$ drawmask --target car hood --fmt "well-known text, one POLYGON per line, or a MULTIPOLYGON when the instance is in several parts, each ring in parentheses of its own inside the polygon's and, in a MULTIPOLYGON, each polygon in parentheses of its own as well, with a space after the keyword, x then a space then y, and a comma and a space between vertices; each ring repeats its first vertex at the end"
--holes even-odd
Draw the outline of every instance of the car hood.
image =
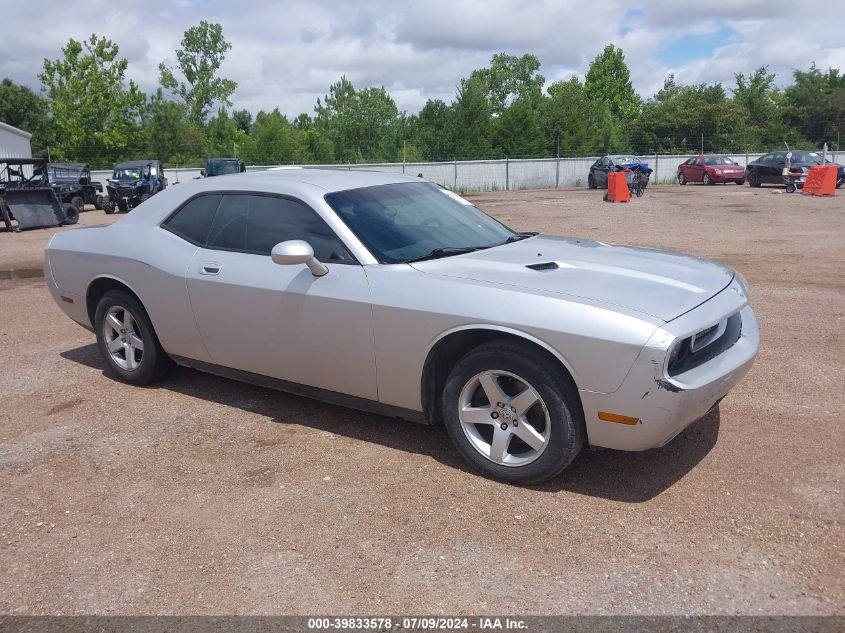
POLYGON ((598 302, 645 314, 669 322, 706 301, 729 285, 734 276, 733 270, 717 263, 686 255, 632 246, 606 244, 591 240, 540 235, 510 244, 456 256, 413 263, 413 267, 424 273, 523 288, 529 290, 598 302), (547 265, 547 269, 537 270, 529 266, 547 265))

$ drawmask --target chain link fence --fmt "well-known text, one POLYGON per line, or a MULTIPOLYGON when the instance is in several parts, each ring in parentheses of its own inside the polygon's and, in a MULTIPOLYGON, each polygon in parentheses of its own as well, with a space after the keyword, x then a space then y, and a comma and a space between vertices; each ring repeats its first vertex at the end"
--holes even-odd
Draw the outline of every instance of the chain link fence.
MULTIPOLYGON (((590 167, 599 157, 591 156, 574 158, 511 159, 435 162, 381 163, 353 164, 305 165, 302 168, 349 169, 380 171, 418 176, 439 184, 451 190, 468 192, 571 187, 586 187, 590 167)), ((661 184, 676 183, 677 165, 699 154, 678 154, 674 155, 644 155, 640 157, 653 171, 650 182, 661 184)), ((165 173, 171 185, 201 177, 199 168, 180 168, 176 166, 165 166, 165 173)), ((731 159, 743 166, 763 155, 762 153, 726 154, 731 159)), ((92 180, 105 184, 111 175, 111 171, 92 171, 92 180)), ((261 171, 274 166, 247 166, 247 171, 261 171)), ((832 162, 837 162, 837 152, 831 152, 829 158, 832 162)))

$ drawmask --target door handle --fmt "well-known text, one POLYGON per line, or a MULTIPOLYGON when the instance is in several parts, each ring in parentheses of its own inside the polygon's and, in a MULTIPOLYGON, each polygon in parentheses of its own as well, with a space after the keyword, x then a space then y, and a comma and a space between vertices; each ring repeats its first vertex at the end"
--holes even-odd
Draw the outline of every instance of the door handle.
POLYGON ((200 274, 209 275, 218 275, 222 267, 218 264, 214 263, 206 263, 201 265, 200 270, 200 274))

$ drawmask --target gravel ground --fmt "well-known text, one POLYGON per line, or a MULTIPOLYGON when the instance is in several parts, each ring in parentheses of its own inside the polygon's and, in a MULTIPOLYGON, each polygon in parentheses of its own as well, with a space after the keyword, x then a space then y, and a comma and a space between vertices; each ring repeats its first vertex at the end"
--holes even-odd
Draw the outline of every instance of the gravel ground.
MULTIPOLYGON (((548 190, 471 195, 480 207, 518 228, 687 251, 734 265, 748 277, 763 337, 761 355, 745 380, 710 414, 663 448, 644 453, 586 452, 551 484, 525 489, 489 481, 469 472, 450 445, 444 430, 361 413, 185 370, 150 389, 125 386, 106 374, 92 335, 63 317, 48 295, 43 280, 0 281, 0 397, 0 614, 316 614, 320 613, 467 614, 842 614, 845 610, 843 535, 843 313, 845 309, 845 223, 842 197, 821 199, 732 186, 655 188, 626 206, 600 203, 601 192, 548 190)), ((0 236, 0 254, 14 241, 20 261, 38 262, 49 231, 0 236)), ((95 211, 82 216, 84 223, 105 218, 95 211)))

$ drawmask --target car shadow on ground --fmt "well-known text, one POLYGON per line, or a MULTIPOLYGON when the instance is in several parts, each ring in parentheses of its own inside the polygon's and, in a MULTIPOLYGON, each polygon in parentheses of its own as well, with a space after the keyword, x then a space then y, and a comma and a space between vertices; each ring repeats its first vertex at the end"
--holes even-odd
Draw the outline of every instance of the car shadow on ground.
MULTIPOLYGON (((265 417, 276 424, 298 424, 354 439, 379 444, 396 450, 428 456, 449 467, 466 472, 474 472, 453 447, 445 429, 353 410, 180 367, 164 380, 145 388, 151 391, 165 389, 265 417)), ((585 449, 572 465, 555 479, 531 489, 551 493, 563 491, 629 503, 641 503, 651 499, 668 489, 682 478, 708 454, 717 441, 721 414, 717 406, 706 416, 689 427, 665 447, 644 452, 632 452, 585 449)), ((118 380, 107 368, 95 343, 61 352, 62 358, 99 370, 110 380, 118 380)))

